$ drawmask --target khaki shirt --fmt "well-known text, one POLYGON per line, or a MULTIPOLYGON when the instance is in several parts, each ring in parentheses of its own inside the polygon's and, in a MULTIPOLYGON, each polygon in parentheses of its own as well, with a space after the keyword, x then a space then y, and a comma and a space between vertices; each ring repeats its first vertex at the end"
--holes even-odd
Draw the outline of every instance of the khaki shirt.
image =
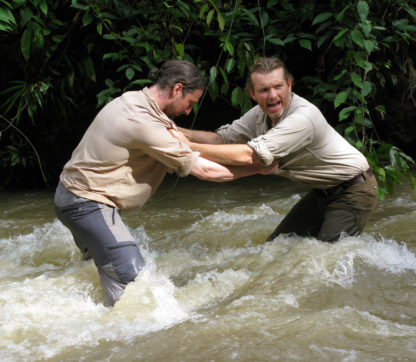
POLYGON ((181 177, 188 175, 200 154, 192 151, 186 144, 180 142, 169 133, 168 128, 177 128, 174 122, 167 117, 160 109, 148 88, 141 91, 130 91, 108 103, 97 115, 89 127, 61 173, 60 180, 67 189, 78 196, 109 205, 121 209, 142 206, 152 196, 159 186, 167 172, 174 172, 181 177))
POLYGON ((247 143, 258 155, 262 160, 264 164, 268 165, 275 159, 279 159, 279 168, 277 175, 307 184, 315 188, 323 189, 335 186, 344 181, 348 180, 369 168, 369 164, 363 154, 350 144, 330 126, 318 108, 303 98, 292 93, 291 101, 289 106, 275 127, 271 127, 271 121, 265 112, 261 110, 259 106, 255 106, 239 119, 228 125, 220 127, 217 131, 223 138, 226 143, 247 143))

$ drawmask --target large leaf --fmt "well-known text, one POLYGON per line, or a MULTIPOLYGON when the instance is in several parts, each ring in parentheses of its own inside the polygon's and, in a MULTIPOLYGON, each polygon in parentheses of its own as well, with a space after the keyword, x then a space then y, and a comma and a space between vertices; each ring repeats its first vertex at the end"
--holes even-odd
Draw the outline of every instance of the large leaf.
POLYGON ((323 22, 330 18, 333 14, 334 13, 329 12, 325 12, 320 14, 315 17, 312 23, 312 25, 315 25, 323 22))

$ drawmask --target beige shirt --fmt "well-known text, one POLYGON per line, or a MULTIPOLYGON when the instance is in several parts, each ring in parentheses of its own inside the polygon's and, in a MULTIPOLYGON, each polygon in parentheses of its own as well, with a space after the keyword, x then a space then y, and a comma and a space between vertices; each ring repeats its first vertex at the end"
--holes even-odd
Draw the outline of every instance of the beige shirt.
POLYGON ((266 113, 256 106, 231 124, 220 127, 217 131, 223 138, 226 143, 247 143, 260 157, 267 166, 275 159, 279 159, 279 169, 277 174, 286 178, 304 183, 316 188, 324 189, 338 185, 340 182, 348 180, 369 168, 369 164, 363 154, 350 144, 330 126, 318 108, 303 98, 292 93, 291 101, 289 106, 275 127, 271 127, 271 122, 266 113))
POLYGON ((192 151, 186 144, 180 142, 169 133, 168 128, 176 129, 175 123, 166 116, 160 109, 148 88, 141 91, 130 91, 108 103, 96 116, 61 173, 60 180, 67 189, 78 196, 109 205, 121 209, 142 206, 154 193, 159 186, 167 172, 174 172, 181 177, 188 175, 200 154, 192 151))

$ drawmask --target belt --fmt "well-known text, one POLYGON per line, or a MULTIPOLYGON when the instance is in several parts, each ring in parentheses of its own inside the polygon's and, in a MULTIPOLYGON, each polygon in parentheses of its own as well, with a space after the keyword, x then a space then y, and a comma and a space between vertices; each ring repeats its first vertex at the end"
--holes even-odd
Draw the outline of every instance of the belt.
POLYGON ((331 188, 325 189, 317 189, 327 196, 331 195, 334 192, 339 188, 341 187, 345 189, 346 189, 351 186, 356 184, 365 182, 368 179, 373 175, 371 169, 366 170, 366 171, 359 174, 355 176, 351 179, 343 182, 338 185, 331 188))
POLYGON ((347 187, 351 186, 355 184, 364 182, 373 175, 373 174, 370 168, 364 172, 360 174, 359 174, 351 179, 341 183, 341 184, 336 187, 342 187, 347 186, 347 187))

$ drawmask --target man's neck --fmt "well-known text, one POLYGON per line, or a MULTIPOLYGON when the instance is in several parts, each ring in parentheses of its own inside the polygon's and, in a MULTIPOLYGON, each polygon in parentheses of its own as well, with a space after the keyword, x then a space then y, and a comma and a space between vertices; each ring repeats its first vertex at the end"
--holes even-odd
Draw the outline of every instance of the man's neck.
POLYGON ((169 93, 165 90, 160 89, 158 85, 154 84, 148 88, 158 105, 163 112, 165 108, 168 103, 169 99, 169 93))

